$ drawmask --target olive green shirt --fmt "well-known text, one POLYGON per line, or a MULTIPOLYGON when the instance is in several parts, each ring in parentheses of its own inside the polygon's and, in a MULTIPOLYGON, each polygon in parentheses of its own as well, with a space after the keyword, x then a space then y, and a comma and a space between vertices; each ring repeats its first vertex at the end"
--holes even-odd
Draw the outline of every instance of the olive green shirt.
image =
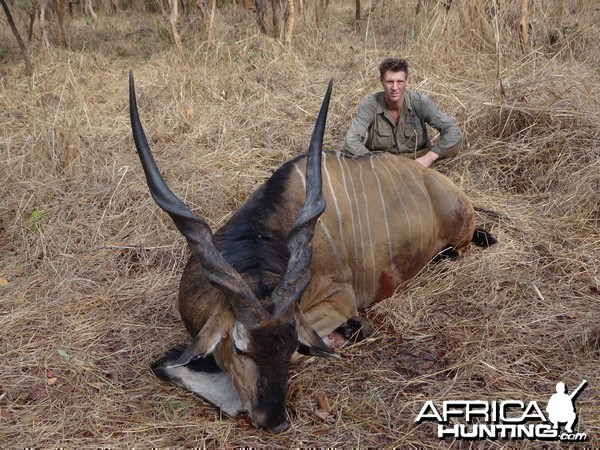
POLYGON ((410 91, 405 91, 403 104, 397 126, 384 99, 384 92, 379 92, 368 96, 358 107, 354 118, 345 138, 344 150, 354 156, 359 156, 372 151, 385 151, 395 153, 411 154, 427 148, 436 153, 442 158, 451 154, 454 148, 462 139, 462 133, 452 118, 441 112, 433 102, 425 95, 410 91), (439 131, 440 136, 433 148, 427 132, 426 124, 439 131))

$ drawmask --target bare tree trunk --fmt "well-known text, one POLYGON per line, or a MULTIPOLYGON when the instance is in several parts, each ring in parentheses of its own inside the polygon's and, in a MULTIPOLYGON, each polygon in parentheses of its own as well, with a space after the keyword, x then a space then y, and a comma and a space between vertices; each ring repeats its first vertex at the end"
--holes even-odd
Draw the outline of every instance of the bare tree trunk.
POLYGON ((48 36, 48 31, 45 17, 46 9, 48 4, 48 0, 39 0, 40 6, 40 12, 39 21, 42 34, 42 44, 46 51, 48 51, 50 47, 50 44, 48 36))
POLYGON ((83 0, 83 7, 85 15, 90 16, 92 17, 95 22, 99 19, 94 11, 92 4, 92 0, 83 0))
POLYGON ((182 44, 180 36, 177 30, 178 12, 178 0, 169 0, 170 13, 169 18, 172 36, 175 44, 179 51, 182 49, 182 44))
POLYGON ((202 17, 206 38, 207 42, 212 39, 211 11, 212 9, 210 5, 209 6, 209 1, 212 2, 212 0, 198 0, 197 5, 198 8, 202 17))
POLYGON ((58 30, 57 40, 58 44, 63 45, 68 47, 68 17, 69 16, 65 17, 65 11, 68 6, 68 0, 55 0, 55 13, 57 18, 58 30))
POLYGON ((315 24, 317 29, 320 29, 320 21, 321 17, 320 16, 320 10, 319 5, 320 1, 318 0, 316 0, 315 3, 315 24))
POLYGON ((28 42, 31 42, 33 33, 33 27, 35 19, 36 16, 38 12, 39 2, 34 3, 30 4, 31 9, 30 10, 30 17, 28 31, 28 42))
POLYGON ((294 0, 288 0, 287 9, 287 15, 288 13, 287 22, 287 27, 285 39, 285 46, 290 49, 294 25, 294 0))
POLYGON ((208 23, 209 14, 208 7, 206 0, 198 0, 197 5, 197 6, 200 11, 205 27, 207 27, 208 23))
POLYGON ((265 18, 266 16, 266 0, 255 0, 256 11, 257 17, 257 23, 262 34, 267 34, 267 30, 265 18))
POLYGON ((317 0, 315 3, 315 22, 317 29, 320 29, 320 24, 321 20, 325 13, 327 9, 329 2, 328 0, 317 0))
POLYGON ((521 0, 521 8, 520 19, 518 27, 519 38, 521 46, 522 53, 527 55, 530 51, 529 34, 528 30, 529 28, 528 5, 528 0, 521 0))
POLYGON ((213 32, 214 26, 214 19, 217 6, 216 4, 216 0, 212 0, 208 26, 207 36, 207 40, 208 42, 212 41, 213 32))
POLYGON ((273 19, 273 37, 280 39, 282 38, 283 26, 284 23, 283 18, 283 10, 281 0, 271 0, 273 19))
POLYGON ((361 19, 361 0, 355 0, 355 22, 359 22, 361 19))
POLYGON ((7 18, 7 21, 17 41, 23 55, 24 60, 25 64, 26 76, 32 76, 33 70, 26 47, 13 20, 12 16, 5 1, 6 0, 0 0, 0 4, 4 10, 7 18))
POLYGON ((160 8, 162 16, 165 17, 167 17, 167 14, 164 2, 166 0, 157 0, 157 2, 160 8))

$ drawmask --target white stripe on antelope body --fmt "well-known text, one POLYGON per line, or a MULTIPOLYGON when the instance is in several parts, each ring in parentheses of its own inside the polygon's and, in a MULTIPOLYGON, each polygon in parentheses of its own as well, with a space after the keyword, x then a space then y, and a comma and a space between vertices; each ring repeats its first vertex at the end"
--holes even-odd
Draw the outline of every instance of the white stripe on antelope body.
MULTIPOLYGON (((309 294, 322 277, 325 281, 337 273, 342 286, 352 285, 353 307, 359 310, 392 294, 397 286, 417 273, 440 251, 449 245, 459 250, 471 242, 475 227, 472 207, 466 195, 440 173, 423 167, 409 159, 386 153, 371 154, 361 158, 353 159, 326 153, 324 157, 324 195, 328 206, 320 219, 329 230, 338 230, 331 243, 317 226, 313 240, 313 262, 311 266, 312 280, 300 303, 306 312, 313 302, 320 305, 321 300, 309 294), (346 196, 345 192, 354 190, 348 184, 355 184, 356 195, 346 196), (333 251, 342 257, 334 260, 331 255, 333 251)), ((328 333, 339 324, 331 323, 327 329, 316 329, 319 334, 328 333)), ((301 190, 291 178, 289 185, 291 190, 301 190)), ((341 303, 333 300, 332 305, 341 303)), ((303 161, 295 164, 301 166, 303 161)))
POLYGON ((436 255, 446 248, 453 255, 472 241, 480 245, 496 242, 484 231, 475 232, 473 208, 466 195, 447 178, 404 157, 388 154, 373 154, 356 159, 322 151, 322 143, 331 88, 330 84, 315 126, 307 157, 299 157, 282 165, 214 235, 206 223, 191 212, 167 187, 153 159, 138 116, 132 75, 130 75, 130 106, 133 135, 151 193, 158 205, 170 215, 178 229, 186 238, 192 254, 182 275, 177 304, 183 323, 193 339, 189 345, 170 351, 152 366, 159 377, 197 393, 232 416, 245 410, 256 427, 278 433, 287 429, 285 402, 289 366, 294 355, 337 356, 322 339, 343 325, 354 332, 367 323, 357 318, 359 312, 371 304, 391 295, 400 284, 416 274, 436 255))

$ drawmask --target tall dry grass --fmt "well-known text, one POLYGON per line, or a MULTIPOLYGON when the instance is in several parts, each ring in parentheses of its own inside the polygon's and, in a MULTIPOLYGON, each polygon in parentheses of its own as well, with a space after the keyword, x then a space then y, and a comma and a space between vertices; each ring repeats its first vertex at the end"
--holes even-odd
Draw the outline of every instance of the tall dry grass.
MULTIPOLYGON (((71 50, 55 49, 46 56, 34 40, 35 77, 26 80, 17 48, 6 27, 1 27, 0 98, 0 294, 1 298, 0 441, 4 447, 123 447, 238 446, 273 447, 334 446, 469 447, 465 442, 438 441, 431 423, 415 424, 417 413, 426 400, 465 399, 547 401, 558 380, 573 388, 584 378, 589 384, 577 401, 578 431, 588 434, 587 446, 599 446, 600 420, 598 361, 600 354, 600 167, 598 11, 592 1, 531 1, 532 53, 521 55, 515 28, 518 18, 518 2, 454 0, 449 11, 432 1, 417 17, 412 6, 384 0, 367 5, 361 24, 353 24, 353 2, 332 1, 323 26, 317 31, 309 14, 298 18, 292 51, 258 33, 253 16, 224 6, 217 17, 215 42, 202 44, 200 22, 191 15, 182 17, 183 55, 173 51, 164 21, 157 15, 131 8, 114 15, 99 7, 100 20, 92 25, 77 15, 71 19, 71 50), (462 154, 436 167, 463 188, 478 208, 478 221, 499 238, 499 245, 486 251, 471 249, 460 261, 429 266, 395 295, 366 312, 378 330, 372 338, 345 351, 341 361, 314 360, 292 369, 288 407, 292 429, 278 437, 254 430, 244 419, 227 419, 189 393, 162 383, 149 372, 149 364, 166 349, 188 338, 171 307, 186 254, 185 242, 149 197, 129 133, 126 73, 134 68, 142 118, 159 164, 172 188, 216 229, 282 161, 304 150, 327 80, 336 79, 325 147, 339 148, 357 102, 377 88, 377 64, 389 55, 405 56, 411 62, 411 87, 431 96, 466 132, 462 154)), ((555 443, 486 441, 483 447, 559 447, 555 443)), ((23 30, 26 18, 19 12, 16 19, 23 30)))

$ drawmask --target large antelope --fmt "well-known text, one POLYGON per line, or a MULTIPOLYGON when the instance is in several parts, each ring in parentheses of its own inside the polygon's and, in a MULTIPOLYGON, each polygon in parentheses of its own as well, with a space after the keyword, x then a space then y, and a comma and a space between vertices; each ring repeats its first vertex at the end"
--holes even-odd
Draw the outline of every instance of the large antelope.
POLYGON ((388 154, 374 154, 354 159, 337 153, 321 152, 332 82, 327 90, 313 132, 306 157, 298 157, 282 165, 214 235, 205 221, 195 216, 167 186, 154 161, 138 115, 133 79, 130 73, 130 110, 133 135, 151 193, 158 205, 168 213, 188 243, 191 255, 182 275, 176 307, 185 326, 193 339, 189 345, 172 350, 152 365, 156 376, 195 392, 232 417, 245 410, 255 426, 277 434, 287 429, 285 402, 289 366, 294 355, 337 356, 323 340, 345 323, 353 332, 367 322, 355 319, 360 310, 392 294, 400 284, 417 273, 440 251, 453 254, 473 241, 481 245, 491 236, 475 230, 473 208, 466 195, 447 178, 406 158, 388 154))

